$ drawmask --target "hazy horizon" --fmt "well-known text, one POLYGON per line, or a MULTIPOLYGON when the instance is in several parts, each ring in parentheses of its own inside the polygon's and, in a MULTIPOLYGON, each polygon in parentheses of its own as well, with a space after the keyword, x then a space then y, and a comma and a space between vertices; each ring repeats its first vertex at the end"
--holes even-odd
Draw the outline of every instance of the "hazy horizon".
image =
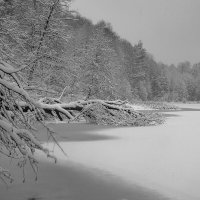
POLYGON ((71 5, 72 9, 76 10, 83 16, 88 18, 94 22, 92 23, 97 23, 98 21, 103 20, 111 24, 114 30, 118 35, 134 44, 141 40, 148 52, 152 54, 156 60, 168 64, 176 64, 180 62, 187 61, 194 63, 200 62, 200 11, 199 13, 200 5, 200 0, 131 0, 120 0, 116 1, 112 0, 74 0, 71 5))

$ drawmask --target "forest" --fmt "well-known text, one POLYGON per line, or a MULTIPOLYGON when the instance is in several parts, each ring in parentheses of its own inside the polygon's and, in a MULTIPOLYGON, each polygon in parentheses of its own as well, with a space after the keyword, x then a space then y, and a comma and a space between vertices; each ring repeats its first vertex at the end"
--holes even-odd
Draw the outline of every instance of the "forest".
MULTIPOLYGON (((35 173, 37 170, 37 162, 32 155, 36 148, 46 153, 48 157, 55 158, 32 136, 35 129, 32 125, 32 121, 39 121, 44 124, 46 113, 61 120, 65 117, 71 122, 84 113, 84 117, 92 121, 97 115, 102 116, 106 111, 107 119, 115 120, 118 115, 117 124, 125 121, 132 125, 141 124, 132 120, 136 118, 142 119, 147 124, 158 122, 158 118, 135 112, 130 108, 125 106, 123 102, 146 101, 200 101, 200 63, 191 65, 187 60, 176 65, 167 65, 156 61, 154 57, 150 54, 141 41, 136 44, 132 44, 115 33, 110 24, 102 21, 95 24, 70 9, 70 1, 54 0, 0 0, 0 7, 0 129, 0 151, 7 156, 20 160, 19 166, 24 167, 28 159, 35 173)), ((10 174, 0 167, 0 174, 3 173, 5 177, 10 178, 10 174)), ((52 131, 47 126, 48 131, 53 140, 52 131)))
POLYGON ((0 6, 1 12, 1 59, 5 61, 13 61, 16 67, 23 65, 30 65, 27 69, 22 70, 23 81, 26 85, 29 92, 38 96, 52 96, 57 97, 63 92, 62 97, 67 101, 82 99, 92 99, 96 98, 101 99, 112 100, 119 99, 133 101, 133 100, 152 101, 200 101, 200 62, 192 65, 188 61, 184 61, 176 65, 167 65, 156 61, 154 57, 145 48, 141 40, 136 44, 132 44, 121 38, 112 29, 111 25, 103 21, 93 24, 90 20, 70 11, 63 1, 60 8, 52 8, 52 13, 49 13, 48 3, 42 4, 41 1, 15 1, 9 0, 7 1, 2 1, 0 6))

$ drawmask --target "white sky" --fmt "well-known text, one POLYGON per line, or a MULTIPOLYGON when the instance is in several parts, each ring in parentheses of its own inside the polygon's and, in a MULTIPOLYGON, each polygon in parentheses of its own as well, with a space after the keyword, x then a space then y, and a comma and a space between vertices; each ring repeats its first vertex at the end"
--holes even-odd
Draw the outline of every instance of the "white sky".
POLYGON ((156 60, 169 64, 173 63, 176 64, 179 62, 187 60, 193 63, 200 62, 200 0, 74 0, 71 7, 82 15, 90 19, 95 23, 103 19, 111 24, 115 32, 122 37, 134 44, 138 41, 142 40, 147 51, 154 55, 156 60))

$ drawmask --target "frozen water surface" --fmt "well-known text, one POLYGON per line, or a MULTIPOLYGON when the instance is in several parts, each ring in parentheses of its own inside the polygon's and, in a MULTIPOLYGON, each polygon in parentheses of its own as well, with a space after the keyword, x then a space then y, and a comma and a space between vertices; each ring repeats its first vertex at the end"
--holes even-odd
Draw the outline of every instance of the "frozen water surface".
POLYGON ((200 111, 192 110, 193 109, 200 109, 200 104, 184 104, 180 107, 187 108, 193 108, 190 110, 173 112, 174 115, 168 118, 165 124, 152 127, 136 127, 105 129, 93 131, 93 134, 110 136, 114 139, 78 142, 74 141, 65 142, 61 142, 61 145, 68 154, 68 158, 64 157, 62 153, 56 150, 55 152, 62 164, 70 160, 77 163, 93 168, 102 170, 106 173, 112 174, 122 178, 130 183, 137 184, 155 190, 168 196, 173 199, 188 200, 195 200, 200 199, 200 192, 199 188, 200 184, 200 111))

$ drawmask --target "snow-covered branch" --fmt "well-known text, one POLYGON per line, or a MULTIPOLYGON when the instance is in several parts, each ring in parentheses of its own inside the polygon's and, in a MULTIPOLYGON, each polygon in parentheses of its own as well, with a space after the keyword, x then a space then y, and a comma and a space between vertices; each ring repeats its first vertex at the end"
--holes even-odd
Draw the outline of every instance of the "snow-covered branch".
POLYGON ((159 114, 155 113, 140 112, 135 110, 125 101, 118 100, 114 101, 106 101, 97 99, 91 100, 84 100, 67 103, 61 102, 60 100, 52 98, 45 98, 40 100, 40 108, 44 110, 45 113, 57 118, 60 120, 65 120, 65 119, 69 122, 78 120, 83 119, 91 123, 101 124, 105 125, 124 126, 146 126, 159 124, 163 122, 163 118, 159 114))
MULTIPOLYGON (((44 152, 48 157, 53 158, 56 162, 56 158, 52 155, 50 153, 48 149, 44 148, 34 135, 35 128, 30 120, 39 121, 43 124, 44 116, 45 105, 40 102, 35 101, 22 87, 20 81, 15 74, 14 69, 11 65, 5 62, 1 62, 0 67, 0 71, 7 75, 0 77, 0 153, 6 156, 19 160, 18 165, 23 168, 28 161, 32 167, 37 179, 37 161, 34 155, 35 149, 44 152), (30 111, 30 113, 24 112, 24 104, 30 111)), ((11 176, 7 171, 0 168, 0 179, 6 183, 5 178, 12 180, 11 176)), ((68 111, 61 108, 57 108, 59 112, 64 113, 70 120, 72 117, 68 111)), ((55 138, 52 135, 52 131, 48 133, 53 137, 51 138, 56 142, 55 138)), ((47 109, 50 105, 46 105, 47 109)), ((25 175, 24 177, 23 177, 25 182, 25 175)))

